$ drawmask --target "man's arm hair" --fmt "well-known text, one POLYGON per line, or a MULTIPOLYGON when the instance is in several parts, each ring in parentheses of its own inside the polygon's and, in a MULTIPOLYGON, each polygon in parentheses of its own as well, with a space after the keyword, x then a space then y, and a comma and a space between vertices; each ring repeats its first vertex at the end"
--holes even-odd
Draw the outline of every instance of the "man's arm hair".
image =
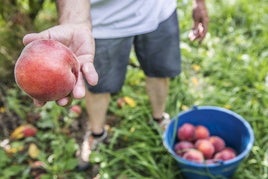
POLYGON ((89 22, 91 21, 90 16, 90 1, 88 0, 57 0, 56 3, 58 14, 59 23, 61 24, 72 23, 80 23, 89 22))

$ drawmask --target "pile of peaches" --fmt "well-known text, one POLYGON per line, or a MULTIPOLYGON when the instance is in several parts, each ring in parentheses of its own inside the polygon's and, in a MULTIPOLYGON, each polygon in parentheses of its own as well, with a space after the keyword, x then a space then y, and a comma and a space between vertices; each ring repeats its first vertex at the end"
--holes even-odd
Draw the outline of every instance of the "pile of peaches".
POLYGON ((221 161, 226 161, 235 158, 237 154, 235 150, 229 146, 227 146, 225 141, 220 137, 215 135, 211 135, 207 127, 200 125, 194 125, 189 123, 185 123, 177 129, 177 136, 178 140, 174 146, 174 150, 177 155, 189 161, 200 163, 210 164, 217 163, 221 161))

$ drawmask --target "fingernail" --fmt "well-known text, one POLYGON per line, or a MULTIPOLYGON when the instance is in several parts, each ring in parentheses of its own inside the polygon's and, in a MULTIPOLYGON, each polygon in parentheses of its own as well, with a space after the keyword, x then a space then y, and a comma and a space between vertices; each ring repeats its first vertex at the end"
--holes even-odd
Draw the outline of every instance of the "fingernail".
POLYGON ((198 35, 198 30, 196 29, 194 29, 193 32, 194 35, 198 35))
POLYGON ((64 99, 57 101, 57 104, 61 106, 66 106, 68 104, 69 100, 67 99, 64 99))

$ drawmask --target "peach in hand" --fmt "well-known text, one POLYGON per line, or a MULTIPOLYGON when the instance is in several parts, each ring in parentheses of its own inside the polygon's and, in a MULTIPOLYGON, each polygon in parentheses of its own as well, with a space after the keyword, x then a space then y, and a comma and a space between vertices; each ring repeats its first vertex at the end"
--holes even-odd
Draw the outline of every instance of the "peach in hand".
POLYGON ((46 102, 47 101, 52 101, 60 99, 70 95, 77 81, 79 69, 79 65, 78 61, 72 51, 68 48, 59 42, 54 40, 36 40, 26 45, 21 53, 15 65, 14 73, 16 82, 19 87, 31 97, 40 101, 46 102))

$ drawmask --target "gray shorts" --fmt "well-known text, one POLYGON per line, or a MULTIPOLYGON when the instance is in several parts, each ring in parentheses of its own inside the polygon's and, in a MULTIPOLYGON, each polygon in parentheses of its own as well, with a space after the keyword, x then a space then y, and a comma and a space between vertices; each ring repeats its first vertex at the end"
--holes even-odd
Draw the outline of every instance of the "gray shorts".
POLYGON ((129 63, 129 55, 133 45, 139 63, 146 76, 153 77, 174 77, 180 73, 181 69, 180 49, 179 38, 179 28, 176 10, 168 19, 160 23, 158 28, 154 31, 149 33, 128 37, 108 39, 95 39, 96 49, 94 63, 97 72, 99 76, 99 80, 96 86, 87 85, 89 90, 94 93, 102 93, 106 92, 113 93, 119 92, 124 82, 128 63, 129 63))

